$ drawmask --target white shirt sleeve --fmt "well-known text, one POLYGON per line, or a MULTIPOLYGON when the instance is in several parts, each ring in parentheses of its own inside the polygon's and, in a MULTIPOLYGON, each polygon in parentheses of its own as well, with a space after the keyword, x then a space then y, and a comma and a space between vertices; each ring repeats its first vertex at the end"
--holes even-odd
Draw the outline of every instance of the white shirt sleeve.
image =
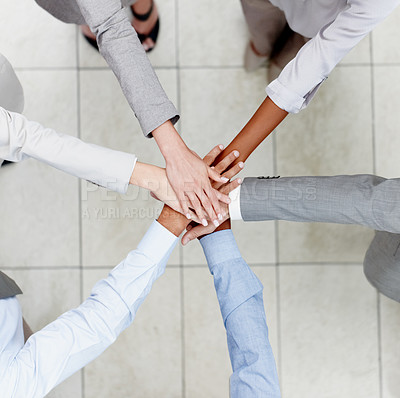
MULTIPOLYGON (((5 323, 7 311, 0 311, 0 389, 2 397, 13 398, 36 398, 44 396, 57 385, 101 354, 107 347, 113 343, 121 332, 131 324, 139 307, 149 292, 154 281, 164 272, 166 264, 178 238, 155 220, 136 250, 131 252, 109 275, 94 286, 90 296, 77 308, 67 312, 38 332, 33 334, 24 346, 20 336, 16 345, 14 329, 16 324, 22 329, 21 314, 14 310, 20 316, 16 319, 10 319, 5 323)), ((0 309, 4 306, 15 306, 15 297, 8 305, 6 300, 0 300, 0 309)))
POLYGON ((328 76, 333 69, 352 48, 358 43, 398 6, 400 0, 348 0, 348 7, 343 11, 339 13, 335 20, 321 29, 316 36, 303 46, 296 56, 283 70, 277 79, 271 82, 266 89, 267 94, 276 105, 288 112, 295 113, 306 107, 313 97, 321 84, 328 76))
POLYGON ((241 213, 240 204, 240 199, 241 185, 229 193, 229 197, 231 201, 229 205, 229 211, 230 219, 233 220, 243 220, 241 213))
POLYGON ((107 188, 125 194, 137 159, 134 155, 121 152, 86 143, 75 137, 58 133, 51 129, 43 127, 39 123, 30 121, 20 114, 9 112, 0 107, 0 159, 17 162, 29 157, 36 159, 65 172, 107 188))

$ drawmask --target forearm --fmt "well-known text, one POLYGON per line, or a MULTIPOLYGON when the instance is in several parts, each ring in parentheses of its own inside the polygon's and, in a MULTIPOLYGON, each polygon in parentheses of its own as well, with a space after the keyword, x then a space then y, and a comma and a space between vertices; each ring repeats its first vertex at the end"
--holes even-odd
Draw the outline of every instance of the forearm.
POLYGON ((13 352, 16 347, 11 344, 6 351, 11 357, 2 357, 1 361, 6 361, 5 372, 0 380, 0 391, 7 391, 10 385, 15 387, 11 389, 14 393, 6 396, 28 398, 45 396, 51 389, 101 354, 107 347, 111 345, 122 331, 131 324, 139 307, 149 292, 154 281, 164 272, 167 261, 177 241, 176 237, 154 222, 136 249, 129 254, 126 259, 113 269, 109 276, 96 284, 92 290, 90 297, 76 309, 67 312, 40 331, 33 334, 25 345, 17 352, 13 352))
POLYGON ((33 158, 72 175, 122 193, 126 192, 135 165, 136 159, 134 155, 112 150, 84 142, 75 137, 58 133, 51 129, 43 127, 39 123, 30 121, 22 115, 6 111, 0 107, 0 158, 18 162, 28 157, 33 158))
POLYGON ((128 17, 119 0, 76 0, 90 29, 97 35, 99 50, 115 74, 126 97, 138 120, 145 135, 151 136, 152 131, 170 119, 175 123, 179 118, 176 108, 168 98, 159 81, 128 17))
POLYGON ((230 381, 231 387, 230 391, 232 398, 261 397, 279 398, 280 394, 279 382, 274 358, 268 338, 268 331, 263 302, 263 287, 261 283, 241 256, 231 231, 220 231, 202 238, 200 242, 204 250, 210 270, 214 278, 214 283, 222 316, 227 333, 228 346, 233 372, 230 381))
POLYGON ((395 233, 400 233, 400 179, 388 179, 371 175, 361 175, 347 176, 320 177, 292 177, 272 179, 245 178, 240 190, 240 211, 242 218, 246 221, 281 220, 300 222, 321 222, 362 225, 378 230, 382 230, 395 233))

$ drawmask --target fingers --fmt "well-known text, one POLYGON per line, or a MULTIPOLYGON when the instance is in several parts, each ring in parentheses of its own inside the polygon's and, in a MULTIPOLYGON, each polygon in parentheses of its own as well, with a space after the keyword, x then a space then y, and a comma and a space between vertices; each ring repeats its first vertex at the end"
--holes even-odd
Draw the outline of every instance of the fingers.
POLYGON ((191 219, 191 214, 190 216, 189 208, 187 203, 187 199, 183 190, 181 190, 178 196, 179 204, 182 210, 182 214, 184 214, 185 215, 187 219, 191 219))
POLYGON ((210 204, 208 208, 205 208, 210 218, 213 222, 216 227, 220 226, 219 225, 219 221, 221 221, 223 217, 222 215, 221 208, 216 190, 211 187, 206 192, 208 199, 202 201, 204 207, 204 203, 210 204))
POLYGON ((216 172, 217 172, 220 174, 226 170, 239 156, 239 152, 236 150, 233 151, 222 159, 215 167, 216 172))
POLYGON ((237 178, 224 186, 225 187, 222 187, 220 192, 226 194, 228 194, 242 184, 242 180, 241 178, 237 178))
MULTIPOLYGON (((229 205, 231 201, 228 195, 224 194, 219 191, 216 191, 216 194, 219 201, 228 205, 229 205)), ((226 214, 222 214, 223 216, 226 214)))
POLYGON ((191 241, 197 238, 211 233, 215 231, 216 227, 211 223, 207 226, 199 225, 192 228, 187 232, 186 232, 182 238, 181 243, 182 241, 182 245, 185 245, 191 241))
POLYGON ((222 175, 227 178, 229 180, 240 172, 244 167, 244 163, 242 162, 240 162, 238 163, 222 175))
POLYGON ((205 216, 200 202, 197 196, 193 191, 188 191, 190 192, 186 192, 186 194, 189 199, 194 210, 202 225, 206 226, 209 224, 208 223, 205 216))
POLYGON ((203 159, 204 162, 209 166, 211 166, 217 157, 222 151, 224 148, 224 146, 222 145, 218 145, 212 149, 203 159))
POLYGON ((229 181, 226 177, 222 177, 214 168, 209 167, 208 170, 208 175, 210 179, 216 182, 221 183, 226 183, 229 181))

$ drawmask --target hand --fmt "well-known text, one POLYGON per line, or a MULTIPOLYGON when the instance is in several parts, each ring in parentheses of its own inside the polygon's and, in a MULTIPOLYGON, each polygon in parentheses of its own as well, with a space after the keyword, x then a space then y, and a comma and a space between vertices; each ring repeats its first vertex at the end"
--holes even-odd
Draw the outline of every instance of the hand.
MULTIPOLYGON (((193 222, 187 226, 187 232, 183 236, 181 241, 183 246, 184 245, 197 238, 213 233, 217 227, 211 223, 207 226, 200 225, 193 222)), ((229 183, 224 185, 220 190, 224 193, 228 193, 238 187, 242 183, 242 179, 238 178, 229 183)), ((221 222, 223 222, 229 219, 229 206, 225 204, 227 213, 221 222)))
MULTIPOLYGON (((137 162, 133 171, 130 181, 131 184, 149 190, 154 198, 163 202, 176 211, 184 215, 182 208, 176 195, 168 180, 165 169, 153 165, 137 162)), ((193 211, 189 209, 189 214, 194 221, 201 223, 201 222, 193 211)))
MULTIPOLYGON (((196 226, 192 223, 187 226, 187 231, 182 238, 182 244, 185 245, 192 240, 211 233, 218 227, 211 223, 207 226, 201 225, 196 226)), ((221 160, 215 167, 217 172, 221 173, 229 167, 240 154, 236 151, 233 152, 221 160)), ((228 184, 213 183, 213 187, 219 189, 220 193, 228 194, 242 183, 242 179, 236 179, 228 184)), ((223 174, 223 176, 230 179, 236 175, 242 170, 244 166, 243 162, 240 162, 223 174)), ((203 160, 208 164, 212 164, 218 155, 216 148, 214 148, 203 160)), ((229 205, 224 204, 225 215, 221 221, 223 222, 229 218, 229 205)))
POLYGON ((212 187, 210 179, 217 182, 224 183, 228 182, 225 178, 220 176, 216 171, 206 164, 193 152, 187 147, 170 122, 167 122, 162 125, 153 131, 153 135, 157 142, 166 161, 166 171, 168 179, 178 198, 181 208, 188 219, 190 219, 189 205, 201 220, 203 225, 208 225, 206 218, 206 214, 216 225, 223 217, 220 202, 229 203, 229 198, 212 187))

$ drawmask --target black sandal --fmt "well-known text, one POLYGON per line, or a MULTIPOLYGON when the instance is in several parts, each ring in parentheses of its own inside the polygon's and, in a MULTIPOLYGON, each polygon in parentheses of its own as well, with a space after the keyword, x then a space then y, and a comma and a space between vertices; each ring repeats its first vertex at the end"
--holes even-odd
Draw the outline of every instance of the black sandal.
MULTIPOLYGON (((140 41, 142 43, 148 38, 149 38, 153 41, 154 45, 153 47, 145 51, 147 52, 151 52, 155 46, 158 37, 160 25, 160 24, 159 16, 153 28, 149 34, 145 34, 137 33, 140 41)), ((131 7, 132 13, 134 17, 135 18, 140 21, 147 21, 150 17, 153 11, 154 7, 154 1, 152 1, 150 9, 147 13, 143 14, 139 14, 135 12, 132 6, 131 7)))

